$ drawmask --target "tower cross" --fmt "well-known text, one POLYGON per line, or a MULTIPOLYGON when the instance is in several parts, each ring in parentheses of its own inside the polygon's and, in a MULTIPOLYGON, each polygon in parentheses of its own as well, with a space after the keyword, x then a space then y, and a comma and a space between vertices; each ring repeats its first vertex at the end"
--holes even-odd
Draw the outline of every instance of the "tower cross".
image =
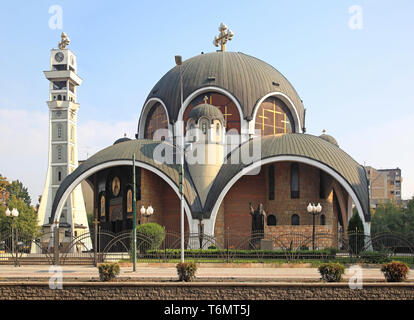
POLYGON ((221 49, 221 51, 224 52, 225 50, 225 46, 228 40, 229 41, 233 39, 231 38, 235 35, 234 34, 224 23, 221 23, 219 27, 219 31, 220 31, 218 38, 217 36, 214 37, 213 44, 217 47, 218 47, 220 43, 221 49))

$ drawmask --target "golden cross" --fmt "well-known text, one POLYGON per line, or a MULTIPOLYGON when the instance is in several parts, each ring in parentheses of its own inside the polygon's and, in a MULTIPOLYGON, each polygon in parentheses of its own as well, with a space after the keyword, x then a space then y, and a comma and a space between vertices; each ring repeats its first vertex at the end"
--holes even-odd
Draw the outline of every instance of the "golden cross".
POLYGON ((262 109, 273 113, 273 130, 275 136, 276 134, 276 114, 283 114, 282 112, 276 111, 276 105, 274 100, 273 103, 273 110, 269 109, 262 109))
POLYGON ((228 41, 232 40, 232 38, 234 35, 234 33, 229 29, 227 27, 224 23, 221 23, 219 27, 219 31, 220 31, 218 38, 217 36, 214 37, 213 44, 217 47, 218 47, 220 43, 221 47, 221 51, 224 52, 225 50, 225 45, 227 42, 228 41))
POLYGON ((262 118, 262 129, 264 132, 264 127, 265 125, 264 120, 269 118, 267 117, 265 117, 264 114, 265 109, 262 109, 262 116, 259 116, 259 118, 262 118))
POLYGON ((227 127, 228 116, 230 116, 233 114, 228 114, 227 111, 227 105, 224 106, 225 110, 225 113, 223 114, 225 118, 225 127, 227 127))

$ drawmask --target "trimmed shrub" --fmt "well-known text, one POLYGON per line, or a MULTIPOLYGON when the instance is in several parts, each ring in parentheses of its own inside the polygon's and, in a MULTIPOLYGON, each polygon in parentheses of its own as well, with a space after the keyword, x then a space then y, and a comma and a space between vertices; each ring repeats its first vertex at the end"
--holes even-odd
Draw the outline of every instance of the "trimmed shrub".
MULTIPOLYGON (((136 230, 136 236, 137 252, 145 253, 149 250, 154 250, 158 249, 161 245, 165 238, 165 229, 160 225, 156 223, 144 223, 146 224, 137 225, 136 230)), ((132 242, 133 237, 131 235, 131 240, 132 242)), ((133 247, 131 242, 131 247, 133 247)))
POLYGON ((197 265, 193 262, 186 262, 184 263, 178 263, 176 266, 179 279, 179 281, 183 281, 187 282, 191 281, 195 278, 195 274, 197 270, 197 265))
POLYGON ((367 252, 362 252, 359 256, 361 261, 365 263, 378 264, 382 264, 386 263, 391 262, 390 253, 385 251, 365 251, 367 252))
POLYGON ((116 278, 116 277, 120 272, 120 267, 118 263, 108 263, 106 264, 102 264, 98 265, 99 275, 101 281, 110 281, 116 278))
POLYGON ((384 275, 387 282, 401 282, 406 279, 409 271, 409 269, 408 265, 402 262, 396 261, 394 261, 387 264, 384 264, 381 269, 384 275))
POLYGON ((332 282, 339 282, 341 279, 345 271, 345 269, 343 265, 338 263, 325 263, 321 265, 320 265, 318 269, 319 272, 323 281, 332 282))

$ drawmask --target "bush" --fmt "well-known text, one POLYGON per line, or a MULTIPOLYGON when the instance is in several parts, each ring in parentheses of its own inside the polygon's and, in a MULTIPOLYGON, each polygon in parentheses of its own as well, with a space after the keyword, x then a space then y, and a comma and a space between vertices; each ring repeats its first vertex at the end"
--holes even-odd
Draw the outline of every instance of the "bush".
POLYGON ((109 263, 105 264, 100 264, 98 267, 100 280, 103 281, 110 281, 114 279, 120 272, 120 267, 118 263, 109 263))
POLYGON ((178 263, 176 266, 179 279, 179 281, 183 281, 188 282, 193 280, 194 278, 195 280, 195 274, 197 270, 197 267, 195 263, 193 262, 188 262, 186 263, 178 263))
MULTIPOLYGON (((165 238, 165 229, 160 225, 156 223, 147 223, 136 226, 136 235, 137 252, 145 253, 149 250, 154 250, 158 249, 161 245, 165 238)), ((133 239, 132 235, 130 239, 133 239)), ((131 244, 131 248, 133 247, 131 244)))
POLYGON ((383 265, 381 269, 384 275, 387 282, 400 282, 404 280, 406 280, 408 272, 409 272, 409 267, 405 263, 397 261, 393 261, 393 262, 386 264, 383 265))
POLYGON ((378 264, 382 264, 386 263, 391 262, 390 253, 385 251, 365 251, 367 252, 362 252, 359 257, 361 261, 365 263, 378 264))
POLYGON ((319 273, 321 274, 322 280, 329 282, 339 282, 341 279, 345 271, 345 269, 343 265, 338 263, 325 263, 321 265, 320 265, 318 269, 319 273))

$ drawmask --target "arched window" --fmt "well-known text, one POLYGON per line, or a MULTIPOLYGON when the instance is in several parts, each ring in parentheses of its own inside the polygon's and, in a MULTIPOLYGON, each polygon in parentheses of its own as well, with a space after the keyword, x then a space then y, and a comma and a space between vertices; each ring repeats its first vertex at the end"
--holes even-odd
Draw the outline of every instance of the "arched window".
POLYGON ((157 103, 153 105, 148 113, 145 124, 144 133, 144 138, 147 139, 154 139, 154 134, 157 130, 162 129, 168 129, 168 124, 167 115, 165 110, 161 104, 162 103, 157 103))
POLYGON ((58 181, 60 182, 62 178, 62 174, 60 170, 58 173, 58 181))
POLYGON ((219 137, 220 135, 220 125, 218 122, 216 125, 216 137, 219 137))
POLYGON ((202 132, 204 135, 207 134, 207 124, 204 120, 202 123, 202 132))
POLYGON ((275 215, 271 214, 267 216, 267 225, 270 226, 276 226, 277 224, 277 220, 275 215))
POLYGON ((291 166, 291 198, 294 199, 299 198, 299 167, 298 163, 292 163, 291 166))
POLYGON ((326 225, 326 218, 324 214, 321 214, 320 219, 320 225, 326 225))
POLYGON ((234 129, 240 132, 240 114, 236 105, 228 96, 215 92, 204 92, 199 95, 193 99, 185 110, 183 117, 184 123, 186 123, 188 119, 189 112, 196 106, 205 102, 205 97, 207 97, 207 103, 216 107, 222 112, 224 119, 223 125, 227 132, 232 129, 234 129))
POLYGON ((62 127, 60 124, 57 129, 57 136, 58 138, 62 138, 62 127))
POLYGON ((255 129, 261 131, 261 135, 276 135, 295 132, 295 128, 293 118, 288 108, 285 103, 275 97, 271 97, 264 100, 257 111, 255 121, 255 129))
POLYGON ((291 225, 300 225, 300 218, 297 214, 293 214, 291 218, 291 225))
POLYGON ((59 146, 57 148, 57 156, 58 160, 62 160, 62 148, 63 147, 59 146))
POLYGON ((57 98, 58 101, 61 101, 62 100, 62 96, 60 95, 58 95, 57 98))

